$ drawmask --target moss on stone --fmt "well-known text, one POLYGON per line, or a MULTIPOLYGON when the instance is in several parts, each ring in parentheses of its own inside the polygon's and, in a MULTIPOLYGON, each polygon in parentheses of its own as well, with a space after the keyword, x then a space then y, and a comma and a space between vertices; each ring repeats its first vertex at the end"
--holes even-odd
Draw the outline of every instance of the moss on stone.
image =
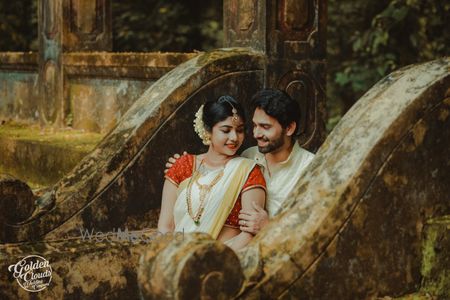
POLYGON ((57 130, 52 128, 41 128, 36 125, 30 125, 10 122, 0 126, 0 151, 2 155, 0 162, 0 173, 7 173, 25 182, 34 189, 38 189, 55 183, 74 167, 77 163, 95 147, 101 139, 102 135, 95 133, 87 133, 82 131, 70 129, 57 130))
POLYGON ((0 125, 0 137, 8 138, 16 140, 29 141, 40 143, 44 143, 64 148, 69 147, 73 150, 78 150, 81 152, 87 152, 93 149, 103 136, 97 133, 87 132, 80 130, 74 130, 70 128, 63 129, 45 128, 41 128, 36 125, 29 125, 12 122, 0 125))
POLYGON ((423 253, 421 272, 423 279, 422 290, 436 296, 443 297, 450 297, 450 240, 449 236, 450 228, 450 216, 448 215, 442 217, 430 220, 427 223, 424 232, 425 232, 424 239, 422 246, 422 255, 423 253))
POLYGON ((389 299, 396 300, 433 300, 436 298, 431 295, 432 294, 422 292, 418 292, 418 293, 409 294, 396 298, 392 298, 388 297, 380 298, 380 300, 382 299, 385 300, 391 300, 389 299))

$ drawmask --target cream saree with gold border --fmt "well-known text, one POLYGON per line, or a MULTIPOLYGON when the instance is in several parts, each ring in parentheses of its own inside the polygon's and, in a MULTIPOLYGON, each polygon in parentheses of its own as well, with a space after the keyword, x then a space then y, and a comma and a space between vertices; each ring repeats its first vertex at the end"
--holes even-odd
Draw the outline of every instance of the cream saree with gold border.
MULTIPOLYGON (((206 197, 204 207, 204 211, 200 220, 199 224, 196 224, 188 213, 186 200, 189 178, 180 183, 177 193, 177 198, 174 209, 175 232, 204 232, 209 234, 216 240, 241 191, 251 171, 256 163, 252 160, 240 157, 236 157, 227 162, 224 169, 224 174, 206 197)), ((197 185, 193 182, 191 192, 191 201, 192 213, 195 215, 199 208, 200 204, 200 191, 197 185)), ((201 184, 210 184, 221 170, 215 170, 201 176, 197 181, 201 184)))

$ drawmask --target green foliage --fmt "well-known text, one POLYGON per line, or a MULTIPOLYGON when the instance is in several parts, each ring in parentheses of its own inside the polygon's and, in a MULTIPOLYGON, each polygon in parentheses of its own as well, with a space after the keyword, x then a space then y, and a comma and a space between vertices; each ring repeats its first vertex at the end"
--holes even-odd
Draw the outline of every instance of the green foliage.
POLYGON ((380 79, 394 70, 406 65, 434 59, 450 54, 450 32, 448 28, 448 20, 450 16, 450 2, 435 0, 430 1, 420 0, 381 0, 377 1, 367 0, 354 1, 350 0, 329 0, 328 47, 328 63, 329 67, 327 93, 332 112, 331 116, 335 119, 333 112, 342 114, 351 107, 358 98, 380 79))
MULTIPOLYGON (((156 51, 189 52, 195 50, 208 50, 222 46, 222 1, 166 0, 140 0, 126 1, 112 0, 113 16, 113 43, 114 51, 131 51, 135 52, 156 51)), ((38 50, 37 0, 24 0, 16 1, 0 0, 0 51, 19 51, 38 50)))
POLYGON ((0 51, 20 51, 37 50, 37 0, 32 0, 10 1, 2 0, 0 3, 0 51))
POLYGON ((132 1, 113 1, 113 39, 114 51, 158 51, 189 52, 195 50, 208 50, 220 47, 222 40, 222 1, 204 1, 200 2, 192 0, 184 1, 150 0, 136 0, 132 1))

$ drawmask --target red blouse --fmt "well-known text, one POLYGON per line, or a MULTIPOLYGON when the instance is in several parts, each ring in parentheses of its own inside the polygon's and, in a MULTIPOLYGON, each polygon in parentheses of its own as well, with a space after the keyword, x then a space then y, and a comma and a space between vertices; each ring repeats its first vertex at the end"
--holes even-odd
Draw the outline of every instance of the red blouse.
MULTIPOLYGON (((225 225, 235 228, 239 228, 239 223, 238 225, 239 217, 238 219, 239 212, 242 208, 241 198, 241 194, 245 191, 250 189, 259 187, 265 190, 266 188, 266 184, 262 173, 259 166, 255 165, 255 166, 250 173, 233 208, 226 221, 225 225)), ((170 181, 177 186, 183 181, 191 176, 193 172, 195 161, 195 156, 190 154, 186 154, 179 158, 175 163, 167 172, 165 175, 165 178, 170 181)))

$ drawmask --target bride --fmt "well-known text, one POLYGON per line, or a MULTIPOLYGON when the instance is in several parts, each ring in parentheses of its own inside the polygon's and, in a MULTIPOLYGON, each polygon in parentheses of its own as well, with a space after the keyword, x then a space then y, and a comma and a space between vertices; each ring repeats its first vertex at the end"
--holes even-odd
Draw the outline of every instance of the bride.
POLYGON ((254 210, 258 207, 264 207, 265 201, 265 181, 261 171, 254 161, 237 156, 237 152, 244 139, 244 129, 245 115, 242 107, 232 96, 223 96, 214 101, 209 101, 202 105, 197 113, 194 122, 194 128, 205 145, 210 145, 206 153, 195 155, 188 154, 181 157, 166 173, 162 196, 161 212, 158 223, 158 229, 161 233, 172 232, 204 232, 209 234, 214 238, 224 242, 234 250, 244 247, 254 237, 249 233, 239 231, 238 216, 240 209, 254 210))

